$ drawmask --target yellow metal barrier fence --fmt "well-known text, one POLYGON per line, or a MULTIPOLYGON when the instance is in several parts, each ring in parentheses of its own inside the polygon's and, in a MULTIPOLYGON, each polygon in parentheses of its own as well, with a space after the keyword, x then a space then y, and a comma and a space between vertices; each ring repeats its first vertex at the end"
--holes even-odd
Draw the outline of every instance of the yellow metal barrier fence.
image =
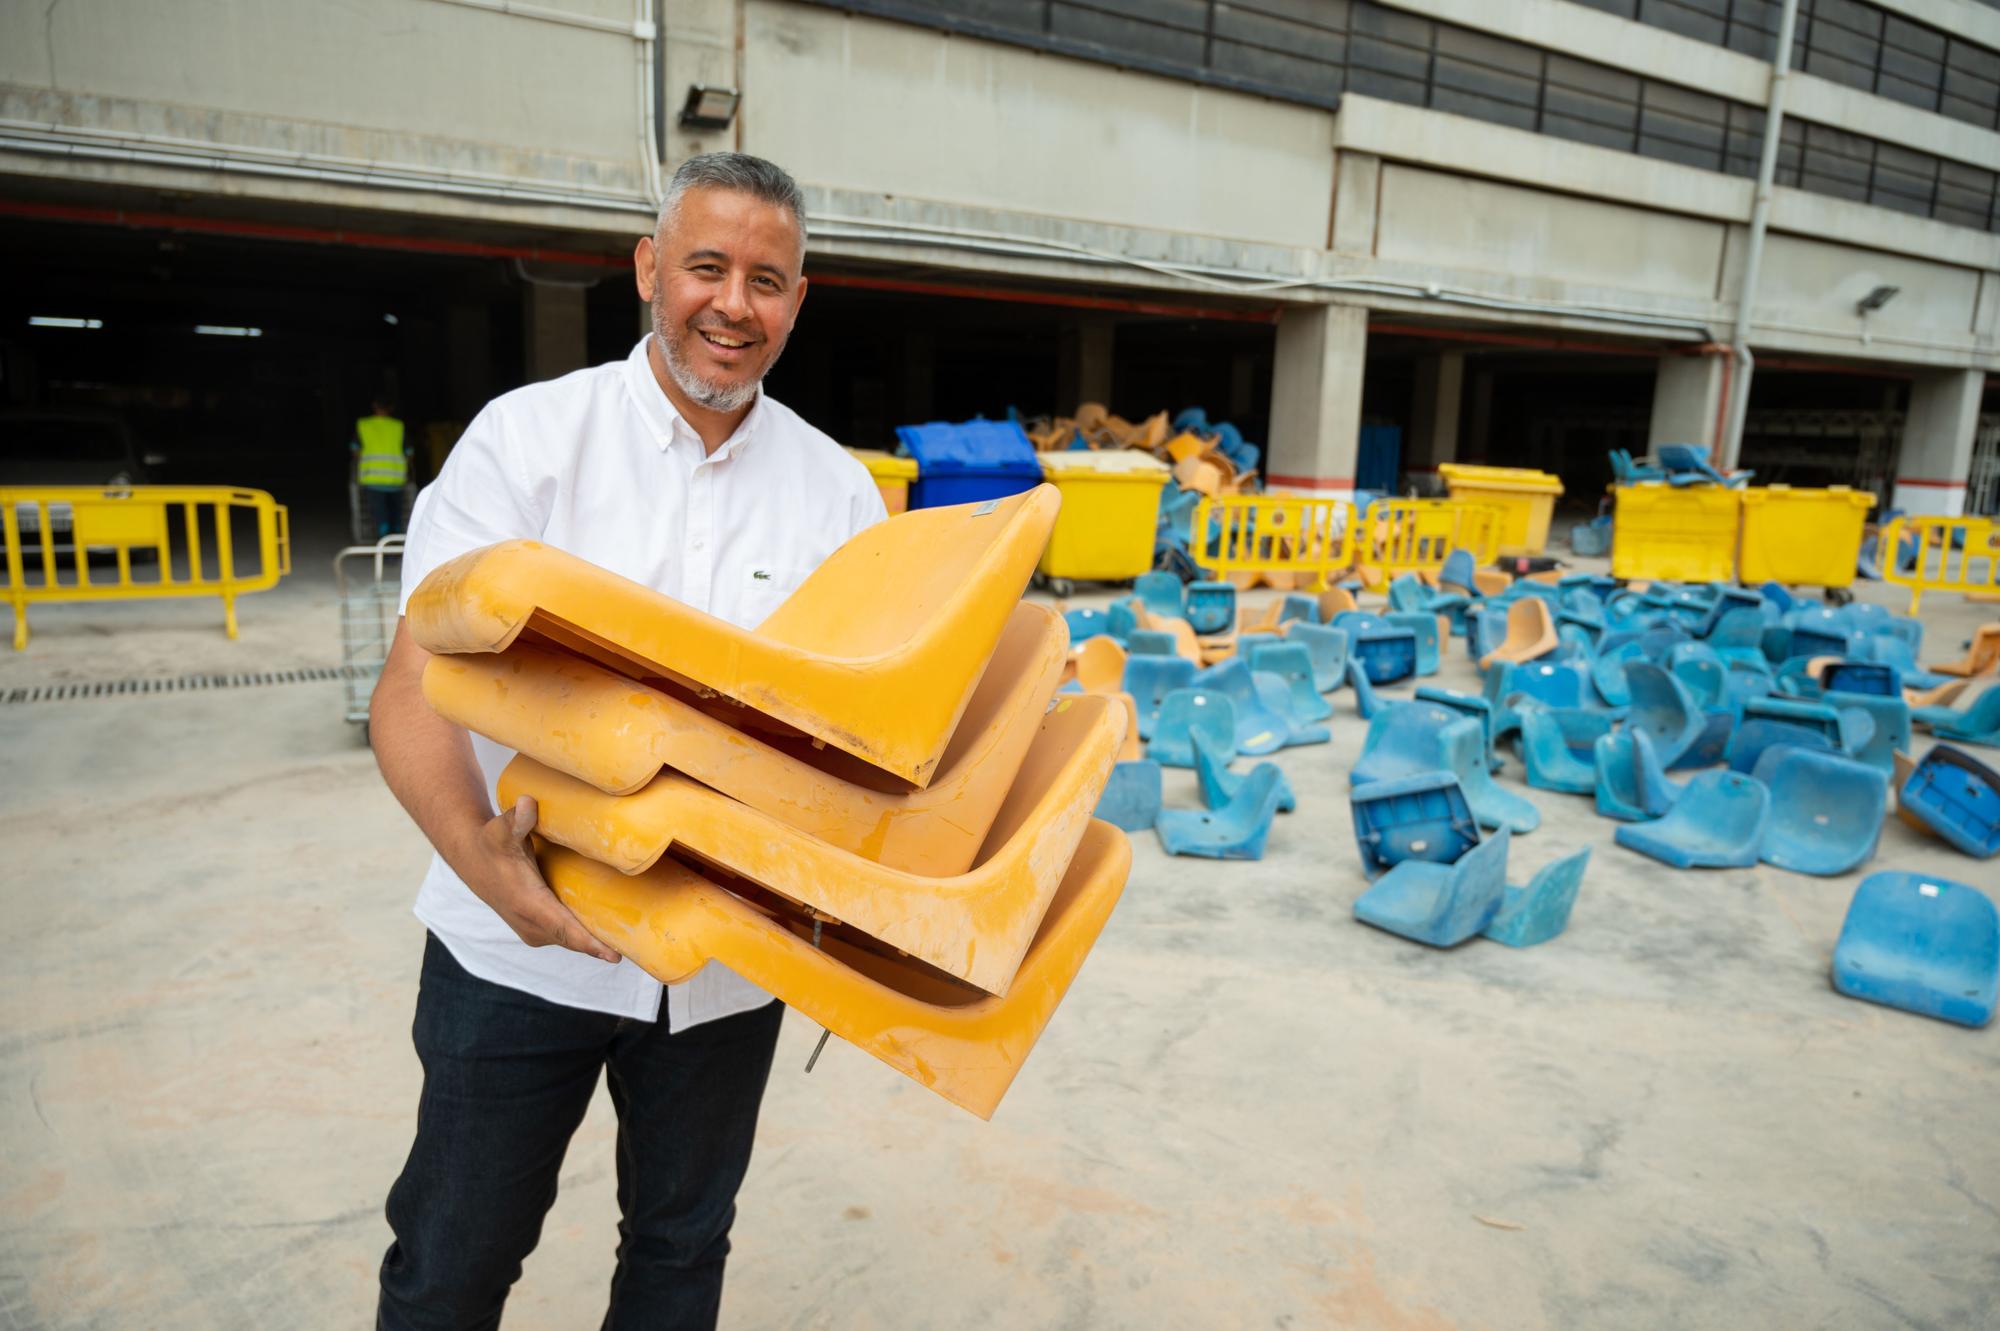
POLYGON ((1326 575, 1348 568, 1354 562, 1354 505, 1343 499, 1280 495, 1226 495, 1201 498, 1192 517, 1193 561, 1217 579, 1235 573, 1290 572, 1308 575, 1315 590, 1323 587, 1326 575))
POLYGON ((1883 580, 1911 588, 1910 614, 1917 612, 1924 591, 1935 590, 1988 595, 2000 593, 2000 526, 1989 517, 1897 517, 1884 528, 1876 544, 1883 580), (1904 535, 1915 537, 1915 558, 1907 563, 1899 556, 1904 535))
POLYGON ((1441 569, 1448 555, 1457 548, 1467 549, 1480 567, 1489 564, 1497 557, 1505 514, 1497 506, 1452 500, 1380 499, 1369 506, 1360 539, 1361 561, 1392 575, 1408 571, 1441 569))
POLYGON ((4 524, 5 590, 14 615, 14 648, 21 651, 29 640, 27 607, 35 603, 213 595, 222 598, 229 638, 238 637, 235 597, 271 587, 291 569, 287 510, 264 491, 208 486, 134 486, 113 488, 73 487, 0 487, 0 524, 4 524), (254 517, 259 564, 254 574, 237 572, 233 518, 245 511, 254 517), (133 551, 153 552, 153 578, 134 577, 133 551), (94 552, 115 555, 115 578, 102 568, 93 576, 89 558, 94 552), (215 557, 206 558, 204 526, 215 557))

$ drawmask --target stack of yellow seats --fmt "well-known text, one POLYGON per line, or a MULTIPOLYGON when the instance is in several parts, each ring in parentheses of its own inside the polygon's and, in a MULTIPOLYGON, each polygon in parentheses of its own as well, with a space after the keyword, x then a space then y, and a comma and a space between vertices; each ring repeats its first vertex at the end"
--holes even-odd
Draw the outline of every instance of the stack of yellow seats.
POLYGON ((1089 816, 1127 737, 1129 708, 1115 697, 1057 692, 1069 648, 1065 620, 1050 606, 1020 601, 1060 503, 1052 485, 1001 500, 908 512, 866 530, 837 551, 755 630, 743 630, 538 542, 514 541, 475 551, 437 569, 412 596, 407 615, 415 640, 432 653, 424 692, 439 713, 519 752, 500 778, 503 806, 526 794, 539 802, 540 863, 551 886, 592 931, 667 984, 717 960, 856 1046, 983 1118, 991 1115, 1076 974, 1123 889, 1131 853, 1122 831, 1089 816))

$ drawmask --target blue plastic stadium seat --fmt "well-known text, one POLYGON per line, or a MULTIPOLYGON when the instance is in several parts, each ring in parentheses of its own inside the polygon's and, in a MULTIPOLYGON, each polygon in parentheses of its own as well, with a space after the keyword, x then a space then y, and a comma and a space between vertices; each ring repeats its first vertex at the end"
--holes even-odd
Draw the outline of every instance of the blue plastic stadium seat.
POLYGON ((1687 687, 1698 703, 1705 708, 1713 708, 1724 704, 1728 668, 1717 653, 1704 642, 1691 641, 1676 644, 1670 651, 1666 663, 1673 676, 1687 687))
POLYGON ((2000 913, 1985 894, 1968 885, 1939 877, 1899 871, 1882 871, 1867 876, 1855 891, 1834 951, 1831 980, 1841 994, 1975 1028, 1991 1022, 2000 992, 2000 913))
POLYGON ((1920 761, 1898 791, 1899 808, 1911 814, 1962 853, 1984 860, 2000 853, 2000 773, 1950 744, 1938 743, 1920 761))
POLYGON ((1653 822, 1625 824, 1616 829, 1615 842, 1677 868, 1712 867, 1746 867, 1757 863, 1770 817, 1770 793, 1753 778, 1737 772, 1704 772, 1692 778, 1668 815, 1653 822))
POLYGON ((1577 708, 1587 705, 1593 696, 1588 667, 1574 661, 1553 662, 1543 659, 1509 666, 1498 663, 1488 671, 1504 669, 1507 673, 1501 688, 1504 697, 1520 694, 1546 707, 1577 708))
MULTIPOLYGON (((1255 673, 1246 659, 1237 656, 1199 672, 1195 681, 1196 687, 1226 695, 1234 705, 1235 751, 1252 756, 1269 754, 1293 741, 1291 737, 1296 729, 1286 710, 1289 692, 1282 680, 1270 680, 1270 688, 1260 688, 1255 673)), ((1193 766, 1191 753, 1189 761, 1180 765, 1193 766)))
POLYGON ((1584 848, 1539 869, 1526 886, 1507 885, 1497 914, 1483 932, 1485 937, 1515 948, 1534 946, 1559 936, 1566 928, 1590 858, 1590 849, 1584 848))
POLYGON ((1349 771, 1351 785, 1359 786, 1374 781, 1391 780, 1448 769, 1441 739, 1446 728, 1465 719, 1449 708, 1428 701, 1388 702, 1376 709, 1359 757, 1349 771))
POLYGON ((1821 674, 1822 691, 1829 693, 1848 693, 1900 698, 1902 686, 1900 672, 1896 667, 1872 662, 1843 661, 1829 664, 1821 674))
POLYGON ((1391 580, 1387 592, 1388 603, 1392 611, 1401 612, 1424 611, 1429 605, 1431 590, 1413 573, 1403 573, 1391 580))
POLYGON ((1129 833, 1152 828, 1161 812, 1162 802, 1162 769, 1158 762, 1148 759, 1116 763, 1092 816, 1112 823, 1129 833))
POLYGON ((1128 599, 1121 599, 1113 602, 1106 612, 1106 633, 1122 645, 1128 644, 1131 633, 1137 629, 1137 616, 1128 599))
MULTIPOLYGON (((1210 809, 1223 807, 1235 798, 1248 775, 1228 770, 1232 757, 1218 747, 1216 742, 1199 729, 1192 733, 1198 782, 1204 805, 1210 809)), ((1296 810, 1296 797, 1291 785, 1280 768, 1278 812, 1288 813, 1296 810)), ((1260 762, 1254 768, 1272 764, 1260 762)))
POLYGON ((1760 610, 1742 607, 1725 610, 1707 639, 1708 645, 1726 661, 1738 660, 1764 662, 1761 643, 1766 621, 1760 610))
POLYGON ((1185 587, 1185 618, 1198 635, 1211 635, 1223 633, 1236 626, 1237 618, 1237 590, 1233 584, 1220 581, 1196 581, 1185 587))
POLYGON ((2000 747, 2000 686, 1986 688, 1963 712, 1955 712, 1948 718, 1934 717, 1931 724, 1932 732, 1940 738, 1990 747, 2000 747))
POLYGON ((1184 589, 1180 579, 1171 573, 1155 571, 1141 574, 1134 580, 1133 590, 1151 614, 1169 617, 1184 617, 1184 589))
POLYGON ((1314 688, 1322 694, 1335 690, 1345 682, 1348 656, 1348 640, 1345 631, 1331 626, 1298 621, 1291 624, 1285 636, 1286 641, 1305 647, 1312 659, 1314 688))
POLYGON ((1215 859, 1260 860, 1281 798, 1279 783, 1282 774, 1274 764, 1258 764, 1244 779, 1234 798, 1219 809, 1197 811, 1168 809, 1161 812, 1155 824, 1155 832, 1164 850, 1171 854, 1215 859))
POLYGON ((1110 629, 1108 611, 1089 608, 1077 608, 1064 611, 1064 616, 1071 644, 1075 645, 1096 636, 1107 635, 1110 629))
POLYGON ((1743 720, 1730 741, 1726 757, 1733 772, 1752 773, 1764 749, 1774 745, 1793 744, 1839 752, 1842 748, 1843 728, 1839 711, 1825 704, 1772 697, 1748 700, 1743 706, 1743 720))
POLYGON ((1790 653, 1795 656, 1817 657, 1822 656, 1846 657, 1852 654, 1862 635, 1849 628, 1847 622, 1838 611, 1822 607, 1795 609, 1786 619, 1791 632, 1790 653))
POLYGON ((1279 619, 1280 626, 1295 622, 1316 625, 1320 622, 1318 600, 1316 596, 1299 593, 1286 593, 1281 603, 1279 619))
POLYGON ((1173 656, 1177 654, 1178 646, 1174 635, 1164 631, 1135 629, 1129 634, 1127 642, 1128 659, 1132 656, 1173 656))
POLYGON ((1901 697, 1882 697, 1860 694, 1842 694, 1833 700, 1845 719, 1848 712, 1860 712, 1868 718, 1872 727, 1872 734, 1866 743, 1851 751, 1850 756, 1884 773, 1893 771, 1895 753, 1909 751, 1912 739, 1911 709, 1901 697))
POLYGON ((1355 901, 1354 914, 1366 924, 1435 947, 1451 947, 1477 935, 1493 921, 1504 897, 1509 835, 1503 830, 1469 850, 1450 866, 1412 858, 1396 865, 1355 901))
POLYGON ((1611 648, 1600 642, 1598 655, 1594 658, 1589 667, 1592 684, 1597 697, 1607 705, 1617 707, 1628 706, 1632 700, 1627 677, 1627 668, 1631 662, 1644 659, 1644 652, 1635 640, 1611 648))
POLYGON ((1346 681, 1355 694, 1356 712, 1363 719, 1372 719, 1377 713, 1379 706, 1378 700, 1368 676, 1359 661, 1350 656, 1346 664, 1346 681))
POLYGON ((1541 821, 1538 807, 1529 799, 1499 786, 1494 780, 1486 762, 1483 732, 1476 719, 1458 719, 1445 727, 1439 739, 1446 768, 1457 776, 1476 819, 1483 827, 1507 829, 1515 833, 1526 833, 1538 828, 1541 821))
POLYGON ((1313 661, 1308 648, 1303 644, 1283 639, 1255 645, 1248 654, 1253 674, 1268 674, 1282 679, 1288 691, 1288 714, 1295 723, 1315 722, 1331 716, 1334 709, 1317 688, 1313 661))
POLYGON ((1438 580, 1441 587, 1454 587, 1468 595, 1476 594, 1475 574, 1477 567, 1471 552, 1463 549, 1454 549, 1447 556, 1439 572, 1438 580))
POLYGON ((1152 738, 1160 706, 1168 694, 1191 686, 1198 669, 1194 663, 1176 655, 1156 655, 1134 654, 1128 656, 1122 678, 1123 690, 1133 696, 1138 713, 1141 739, 1152 738))
MULTIPOLYGON (((1330 727, 1316 724, 1293 709, 1294 694, 1287 680, 1280 676, 1253 669, 1251 678, 1256 699, 1267 712, 1278 718, 1283 727, 1278 747, 1309 745, 1331 742, 1330 727)), ((1239 732, 1239 750, 1249 754, 1260 753, 1262 741, 1256 733, 1246 736, 1239 732)), ((1324 706, 1324 700, 1313 694, 1313 701, 1324 706)), ((1239 720, 1244 708, 1239 704, 1239 720)))
POLYGON ((1475 661, 1482 660, 1504 644, 1506 636, 1506 613, 1504 605, 1489 601, 1482 605, 1476 605, 1468 610, 1466 617, 1469 653, 1475 661))
POLYGON ((1726 706, 1707 708, 1703 715, 1703 727, 1692 744, 1671 764, 1670 770, 1680 771, 1697 769, 1717 765, 1725 760, 1727 747, 1739 722, 1739 709, 1726 706))
POLYGON ((1192 732, 1199 728, 1217 749, 1235 755, 1237 722, 1232 699, 1216 691, 1191 687, 1170 692, 1160 706, 1146 755, 1164 766, 1191 768, 1195 766, 1192 732))
POLYGON ((1408 858, 1450 864, 1481 841, 1478 825, 1456 776, 1441 770, 1390 780, 1370 782, 1354 787, 1350 796, 1355 835, 1365 872, 1371 879, 1408 858))
POLYGON ((1822 876, 1845 874, 1873 857, 1887 810, 1887 781, 1881 771, 1841 756, 1786 745, 1767 750, 1757 765, 1753 778, 1769 789, 1771 814, 1760 853, 1765 862, 1797 872, 1822 876))
POLYGON ((1485 698, 1426 684, 1417 688, 1413 694, 1416 701, 1434 703, 1480 722, 1485 740, 1489 768, 1498 771, 1503 764, 1494 742, 1493 729, 1494 708, 1485 698))
POLYGON ((1394 612, 1384 617, 1387 624, 1396 629, 1407 629, 1413 634, 1414 652, 1414 673, 1418 676, 1435 675, 1439 670, 1442 651, 1439 618, 1433 611, 1394 612))
MULTIPOLYGON (((1577 757, 1555 712, 1547 707, 1521 707, 1520 712, 1520 759, 1528 771, 1528 784, 1537 789, 1553 789, 1569 795, 1589 795, 1598 789, 1598 774, 1593 764, 1577 757)), ((1613 723, 1605 713, 1579 713, 1595 717, 1599 732, 1589 738, 1592 745, 1609 733, 1613 723)))
POLYGON ((1417 670, 1417 646, 1415 633, 1407 627, 1398 627, 1375 615, 1349 611, 1335 616, 1334 624, 1348 633, 1350 659, 1359 661, 1373 684, 1391 683, 1412 676, 1417 670))
POLYGON ((1692 746, 1706 727, 1706 717, 1684 685, 1661 667, 1649 661, 1633 661, 1627 666, 1626 681, 1631 693, 1631 709, 1627 722, 1629 727, 1646 731, 1664 764, 1670 765, 1692 746))

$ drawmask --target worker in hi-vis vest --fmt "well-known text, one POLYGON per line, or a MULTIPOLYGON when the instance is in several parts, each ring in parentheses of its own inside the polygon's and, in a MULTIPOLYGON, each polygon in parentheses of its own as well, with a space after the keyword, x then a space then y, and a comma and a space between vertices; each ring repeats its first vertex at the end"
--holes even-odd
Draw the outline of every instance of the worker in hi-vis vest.
POLYGON ((357 419, 350 448, 354 456, 360 493, 380 537, 403 530, 402 494, 407 482, 410 451, 406 446, 404 423, 395 416, 393 405, 379 398, 372 403, 373 414, 357 419))

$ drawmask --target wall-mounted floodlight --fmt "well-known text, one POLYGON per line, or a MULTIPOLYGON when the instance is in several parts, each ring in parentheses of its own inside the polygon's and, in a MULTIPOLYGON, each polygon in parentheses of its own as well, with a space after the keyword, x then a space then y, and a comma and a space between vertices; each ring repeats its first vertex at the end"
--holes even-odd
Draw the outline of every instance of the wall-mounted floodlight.
POLYGON ((97 318, 39 315, 29 317, 27 321, 30 326, 35 327, 96 330, 103 328, 103 321, 97 318))
POLYGON ((1865 315, 1881 309, 1900 293, 1900 287, 1893 285, 1878 285, 1856 303, 1857 314, 1865 315))
POLYGON ((679 116, 679 123, 684 127, 704 129, 727 129, 731 123, 738 107, 740 92, 734 88, 694 84, 689 87, 686 99, 679 116))
POLYGON ((260 327, 227 325, 196 324, 193 330, 198 335, 257 338, 263 336, 263 331, 260 327))

